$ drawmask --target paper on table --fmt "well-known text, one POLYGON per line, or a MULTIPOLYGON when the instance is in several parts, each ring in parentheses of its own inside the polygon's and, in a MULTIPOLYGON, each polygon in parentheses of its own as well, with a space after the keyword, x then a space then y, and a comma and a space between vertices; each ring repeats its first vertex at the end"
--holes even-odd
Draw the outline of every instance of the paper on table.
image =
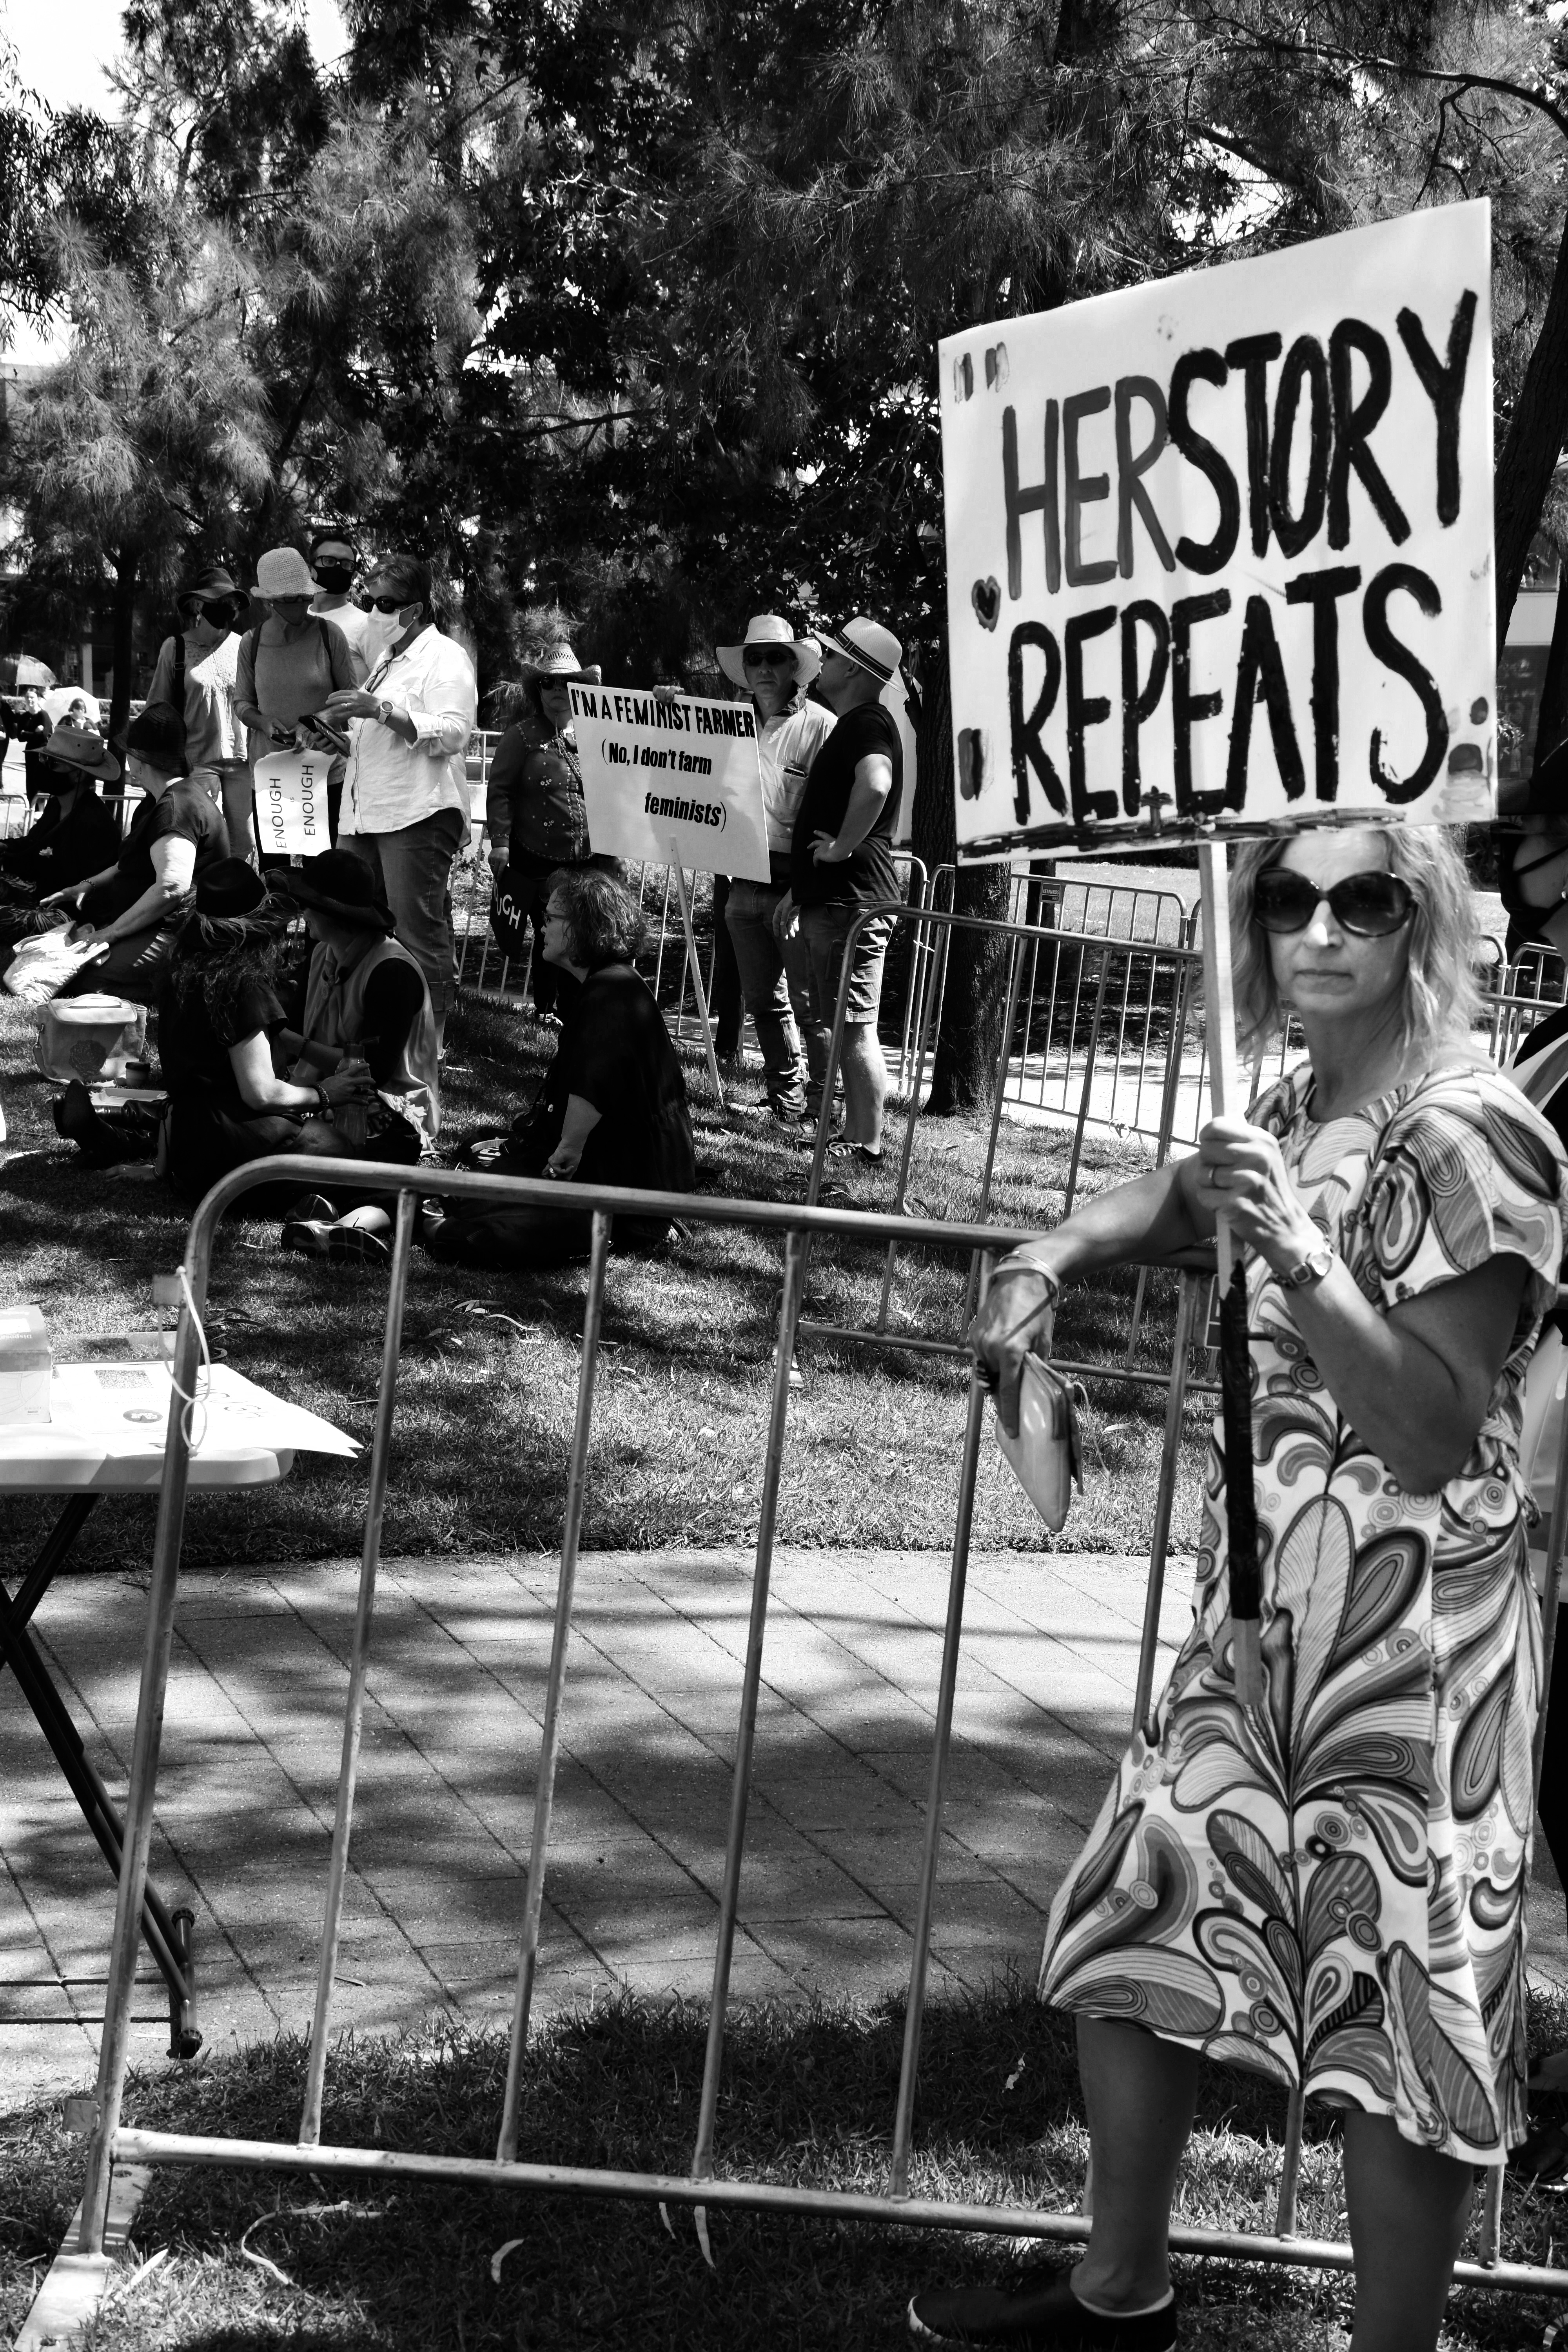
MULTIPOLYGON (((157 1361, 56 1365, 51 1384, 51 1427, 54 1437, 82 1441, 111 1456, 163 1451, 172 1387, 169 1367, 157 1361)), ((201 1412, 196 1417, 197 1453, 246 1449, 309 1451, 353 1458, 361 1450, 357 1442, 321 1417, 268 1392, 226 1364, 213 1365, 201 1412)), ((42 1424, 0 1426, 0 1455, 15 1454, 43 1435, 42 1424)))

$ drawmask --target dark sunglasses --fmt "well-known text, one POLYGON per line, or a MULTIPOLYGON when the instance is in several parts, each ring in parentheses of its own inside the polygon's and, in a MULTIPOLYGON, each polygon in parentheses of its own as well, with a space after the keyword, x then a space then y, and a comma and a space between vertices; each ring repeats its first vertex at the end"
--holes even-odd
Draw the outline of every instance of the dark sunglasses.
POLYGON ((368 608, 383 614, 395 614, 402 610, 411 600, 405 597, 395 595, 378 595, 369 599, 368 608))
POLYGON ((1339 928, 1356 937, 1381 937, 1394 934, 1409 921, 1415 908, 1412 891, 1402 879, 1385 871, 1367 871, 1348 876, 1325 890, 1299 873, 1272 867, 1256 877, 1253 914, 1259 927, 1271 933, 1294 934, 1309 926, 1320 903, 1326 901, 1339 928))
POLYGON ((183 617, 191 617, 198 614, 204 614, 216 620, 232 619, 238 608, 234 599, 227 597, 210 598, 196 594, 179 597, 176 605, 177 613, 183 617))
POLYGON ((787 648, 749 647, 742 650, 743 667, 758 666, 770 667, 793 667, 796 658, 792 649, 787 648))

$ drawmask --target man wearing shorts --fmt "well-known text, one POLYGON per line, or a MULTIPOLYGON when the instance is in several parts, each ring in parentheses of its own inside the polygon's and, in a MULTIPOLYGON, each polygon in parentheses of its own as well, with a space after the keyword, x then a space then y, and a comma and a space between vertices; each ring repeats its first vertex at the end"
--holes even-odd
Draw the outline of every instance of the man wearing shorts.
MULTIPOLYGON (((898 727, 879 698, 898 669, 903 648, 892 633, 863 615, 825 633, 818 689, 837 721, 813 761, 792 832, 791 889, 776 917, 793 1001, 804 1037, 808 1065, 808 1114, 830 1115, 824 1095, 834 1017, 850 928, 864 906, 899 897, 892 851, 893 828, 902 784, 902 753, 898 727)), ((879 1167, 887 1071, 876 1028, 889 918, 868 920, 857 939, 850 971, 841 1061, 847 1101, 844 1134, 834 1154, 879 1167)))

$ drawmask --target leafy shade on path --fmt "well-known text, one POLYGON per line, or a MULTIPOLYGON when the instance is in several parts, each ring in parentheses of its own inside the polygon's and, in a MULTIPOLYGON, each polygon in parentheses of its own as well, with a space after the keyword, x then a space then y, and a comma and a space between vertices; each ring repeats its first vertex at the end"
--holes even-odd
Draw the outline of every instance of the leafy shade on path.
MULTIPOLYGON (((611 1259, 584 1540, 591 1549, 743 1544, 755 1530, 782 1253, 769 1237, 700 1226, 664 1260, 611 1259)), ((584 1271, 532 1276, 446 1270, 417 1250, 409 1297, 384 1549, 392 1557, 549 1549, 558 1543, 577 1372, 584 1271)), ((808 1342, 801 1349, 805 1385, 794 1400, 777 1537, 786 1544, 943 1549, 952 1540, 963 1408, 963 1377, 942 1359, 808 1342)), ((53 1133, 47 1087, 30 1068, 34 1017, 9 1002, 0 1006, 0 1081, 10 1133, 0 1195, 7 1246, 0 1269, 0 1303, 37 1300, 57 1333, 100 1333, 149 1325, 151 1276, 178 1264, 189 1217, 166 1188, 90 1171, 53 1133)), ((237 1369, 369 1441, 379 1367, 385 1275, 281 1254, 277 1222, 231 1217, 220 1231, 210 1297, 212 1329, 237 1369)), ((195 1566, 352 1557, 361 1543, 366 1474, 339 1461, 301 1455, 287 1481, 242 1495, 191 1496, 184 1557, 195 1566)), ((1086 1492, 1053 1549, 1135 1552, 1148 1544, 1164 1391, 1112 1383, 1095 1387, 1085 1429, 1086 1492)), ((539 1033, 495 1003, 468 999, 452 1028, 445 1145, 505 1122, 531 1096, 543 1064, 539 1033)), ((762 1117, 758 1081, 738 1090, 753 1115, 735 1128, 720 1120, 695 1059, 689 1062, 702 1189, 717 1194, 801 1201, 808 1158, 762 1117)), ((911 1188, 922 1210, 961 1221, 975 1214, 985 1137, 982 1122, 950 1118, 921 1126, 911 1188)), ((1000 1218, 1043 1224, 1059 1216, 1069 1139, 1062 1131, 1004 1127, 994 1210, 1000 1218)), ((813 1252, 807 1313, 867 1321, 877 1308, 881 1256, 836 1246, 813 1252)), ((893 1328, 958 1334, 963 1274, 931 1255, 904 1259, 894 1292, 893 1328)), ((1135 1285, 1129 1276, 1071 1294, 1059 1326, 1064 1350, 1110 1360, 1122 1348, 1135 1285)), ((1044 1531, 992 1444, 985 1444, 973 1538, 979 1549, 1039 1548, 1044 1531)), ((89 1523, 74 1564, 134 1566, 146 1559, 156 1505, 152 1498, 108 1503, 89 1523)), ((0 1570, 28 1559, 53 1514, 44 1500, 8 1507, 0 1570)), ((1194 1544, 1203 1413, 1191 1413, 1173 1541, 1194 1544)), ((1143 1165, 1141 1148, 1100 1140, 1087 1144, 1081 1182, 1089 1192, 1143 1165)), ((1175 1283, 1152 1283, 1145 1361, 1168 1358, 1175 1283)), ((857 1171, 848 1181, 853 1206, 889 1204, 892 1180, 857 1171)))
MULTIPOLYGON (((871 2226, 712 2213, 712 2271, 703 2263, 689 2217, 673 2212, 668 2235, 655 2207, 366 2181, 166 2169, 155 2174, 133 2235, 135 2262, 168 2255, 96 2323, 80 2352, 241 2352, 283 2341, 308 2347, 536 2347, 536 2352, 879 2352, 901 2345, 907 2297, 924 2284, 997 2274, 1023 2249, 1014 2243, 871 2226), (492 2256, 515 2242, 493 2279, 492 2256)), ((1068 2025, 1012 1984, 971 2005, 941 2004, 928 2013, 912 2189, 917 2195, 1074 2209, 1087 2152, 1068 2025)), ((884 2188, 902 2030, 900 2007, 754 2007, 733 2019, 717 2126, 719 2171, 874 2191, 884 2188)), ((699 2006, 623 2000, 560 2018, 538 2032, 524 2071, 522 2158, 680 2172, 689 2168, 706 2026, 699 2006)), ((491 2154, 504 2075, 504 2044, 441 2029, 420 2038, 342 2044, 328 2069, 325 2141, 491 2154)), ((1180 2264, 1185 2352, 1327 2352, 1342 2343, 1352 2292, 1345 2278, 1192 2261, 1180 2264)), ((1208 2071, 1178 2202, 1183 2220, 1237 2228, 1271 2227, 1284 2101, 1255 2078, 1208 2071)), ((127 2119, 149 2126, 293 2141, 303 2078, 303 2045, 292 2040, 132 2081, 127 2119)), ((79 2192, 82 2145, 64 2137, 56 2108, 31 2108, 0 2122, 0 2326, 16 2326, 79 2192)), ((1549 2306, 1465 2291, 1452 2299, 1448 2351, 1537 2341, 1549 2306)), ((1315 2117, 1303 2158, 1301 2229, 1313 2236, 1342 2236, 1341 2179, 1331 2118, 1315 2117)), ((1505 2253, 1545 2260, 1557 2213, 1551 2196, 1510 2197, 1505 2253)), ((1537 2011, 1536 2042, 1562 2040, 1563 2017, 1537 2011)))

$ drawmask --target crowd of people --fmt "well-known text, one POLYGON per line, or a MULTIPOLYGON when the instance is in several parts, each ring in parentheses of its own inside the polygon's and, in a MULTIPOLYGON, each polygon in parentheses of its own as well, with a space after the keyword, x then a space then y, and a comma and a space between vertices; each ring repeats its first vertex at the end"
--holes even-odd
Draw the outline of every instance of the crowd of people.
MULTIPOLYGON (((469 654, 437 621, 429 568, 403 551, 364 560, 352 536, 322 531, 309 547, 267 550, 247 595, 222 565, 195 569, 176 599, 177 628, 159 647, 148 698, 116 750, 90 725, 62 723, 27 758, 35 823, 0 852, 0 951, 54 928, 88 950, 58 992, 112 996, 153 1011, 164 1115, 103 1107, 73 1083, 55 1108, 59 1132, 103 1163, 144 1160, 189 1196, 246 1161, 283 1152, 413 1162, 437 1144, 443 1038, 457 990, 450 876, 473 828, 467 761, 479 700, 469 654), (329 849, 306 858, 266 852, 255 815, 258 764, 289 751, 312 752, 327 768, 329 849), (95 785, 140 795, 123 835, 95 785), (296 950, 301 919, 311 945, 307 970, 296 950)), ((696 1182, 684 1077, 652 997, 635 968, 646 927, 618 860, 593 850, 569 688, 602 677, 563 640, 539 651, 489 763, 484 814, 494 934, 505 955, 528 957, 533 1017, 558 1035, 538 1100, 507 1134, 477 1139, 483 1163, 511 1171, 684 1193, 696 1182)), ((713 652, 721 674, 753 704, 771 866, 768 883, 714 881, 717 962, 736 975, 721 1043, 734 1054, 742 1003, 755 1020, 771 1118, 804 1137, 836 1112, 823 1094, 832 1023, 849 935, 862 906, 899 895, 891 849, 904 770, 900 728, 880 698, 900 663, 900 640, 865 615, 818 639, 768 614, 713 652)), ((833 1151, 879 1167, 887 1079, 876 1027, 888 923, 874 919, 856 931, 842 1056, 845 1116, 833 1151)), ((428 1205, 420 1230, 439 1255, 516 1266, 559 1263, 587 1251, 588 1222, 571 1212, 441 1217, 428 1205)), ((384 1257, 391 1226, 383 1210, 339 1190, 285 1202, 284 1245, 344 1257, 384 1257)), ((617 1246, 658 1247, 669 1221, 621 1218, 617 1246)))

